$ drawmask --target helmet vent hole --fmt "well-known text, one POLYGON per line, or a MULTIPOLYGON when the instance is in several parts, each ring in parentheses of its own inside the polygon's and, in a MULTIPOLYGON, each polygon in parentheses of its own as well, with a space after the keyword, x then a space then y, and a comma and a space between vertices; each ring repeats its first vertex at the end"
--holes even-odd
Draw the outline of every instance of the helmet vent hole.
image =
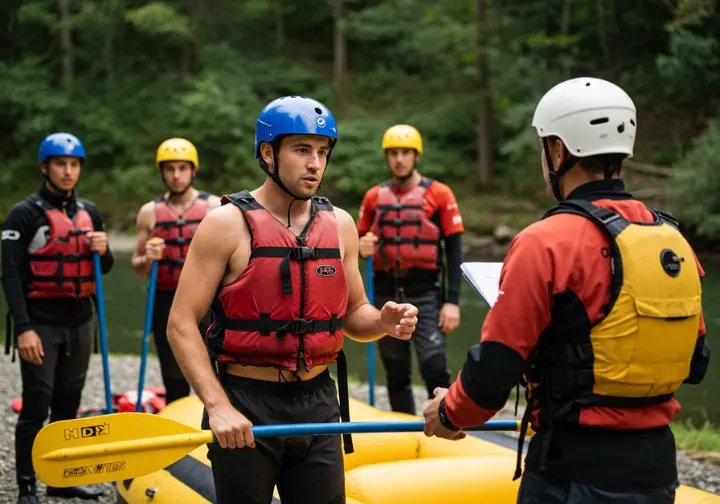
POLYGON ((604 118, 599 118, 591 120, 590 123, 592 126, 602 124, 609 122, 609 118, 607 117, 602 117, 604 118))
POLYGON ((320 115, 322 114, 322 110, 318 107, 317 107, 314 109, 316 113, 320 115))
POLYGON ((590 82, 586 82, 585 86, 588 87, 592 84, 590 82))
POLYGON ((637 126, 636 125, 635 121, 632 119, 630 119, 630 122, 633 127, 637 126))
POLYGON ((618 133, 623 133, 625 130, 625 126, 624 122, 617 126, 617 129, 618 133))

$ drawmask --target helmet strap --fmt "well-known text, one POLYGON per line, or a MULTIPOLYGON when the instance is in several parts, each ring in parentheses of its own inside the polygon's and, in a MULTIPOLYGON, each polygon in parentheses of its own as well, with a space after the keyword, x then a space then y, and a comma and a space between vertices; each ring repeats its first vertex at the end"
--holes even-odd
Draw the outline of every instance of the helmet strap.
POLYGON ((554 196, 557 201, 562 201, 565 199, 562 194, 559 187, 560 178, 568 172, 579 160, 579 159, 571 154, 568 157, 556 171, 554 170, 548 142, 546 136, 543 139, 543 147, 545 151, 546 160, 548 165, 549 175, 550 180, 554 196))
MULTIPOLYGON (((284 185, 279 176, 279 153, 282 136, 277 136, 271 143, 274 165, 274 171, 270 170, 266 162, 259 156, 259 164, 261 168, 280 189, 293 198, 288 207, 288 221, 287 228, 291 227, 290 211, 292 204, 296 201, 309 201, 314 196, 304 197, 300 197, 293 193, 284 185)), ((326 170, 329 163, 331 151, 327 156, 326 165, 326 170)), ((318 187, 318 193, 322 186, 322 180, 318 187)))

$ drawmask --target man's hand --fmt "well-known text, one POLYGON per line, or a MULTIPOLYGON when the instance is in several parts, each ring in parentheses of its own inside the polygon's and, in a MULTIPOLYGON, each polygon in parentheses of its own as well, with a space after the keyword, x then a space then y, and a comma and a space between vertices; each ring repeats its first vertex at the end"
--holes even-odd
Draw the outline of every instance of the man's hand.
POLYGON ((375 243, 377 243, 378 239, 373 233, 369 232, 359 239, 359 253, 361 257, 366 258, 374 254, 375 243))
POLYGON ((380 314, 380 320, 383 330, 389 335, 398 339, 405 340, 410 339, 412 334, 415 330, 418 321, 417 316, 418 310, 414 305, 407 303, 398 304, 392 301, 388 301, 382 308, 380 314))
POLYGON ((20 356, 25 361, 33 364, 40 365, 43 363, 44 352, 42 343, 37 333, 33 330, 28 330, 19 335, 18 340, 18 348, 20 356))
POLYGON ((438 387, 434 389, 435 398, 427 404, 424 409, 425 424, 424 428, 424 432, 427 437, 434 436, 450 440, 457 440, 465 438, 467 434, 462 431, 453 431, 443 426, 439 418, 439 408, 440 402, 448 392, 448 389, 438 387))
POLYGON ((439 314, 439 320, 438 324, 441 331, 445 334, 453 331, 458 327, 460 319, 460 311, 458 305, 450 303, 444 303, 439 314))
POLYGON ((108 245, 108 241, 106 232, 88 232, 86 235, 90 242, 90 247, 92 251, 98 252, 100 256, 104 256, 107 251, 108 245))
POLYGON ((154 237, 146 242, 145 250, 145 254, 148 262, 158 261, 162 259, 165 247, 164 239, 158 237, 154 237))
POLYGON ((254 449, 255 446, 251 422, 230 404, 226 403, 216 407, 208 409, 209 425, 222 448, 242 448, 246 446, 254 449))

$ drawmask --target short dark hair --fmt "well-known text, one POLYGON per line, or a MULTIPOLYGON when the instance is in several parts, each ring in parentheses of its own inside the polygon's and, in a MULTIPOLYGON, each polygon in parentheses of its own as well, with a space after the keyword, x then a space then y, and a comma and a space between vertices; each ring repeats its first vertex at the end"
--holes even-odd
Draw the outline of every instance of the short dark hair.
MULTIPOLYGON (((609 169, 611 173, 620 173, 623 161, 627 158, 627 154, 621 153, 609 153, 583 157, 578 157, 578 164, 586 173, 593 175, 603 175, 607 173, 606 170, 609 169)), ((571 154, 560 138, 556 136, 549 136, 548 140, 551 145, 557 140, 561 142, 565 151, 571 154)))

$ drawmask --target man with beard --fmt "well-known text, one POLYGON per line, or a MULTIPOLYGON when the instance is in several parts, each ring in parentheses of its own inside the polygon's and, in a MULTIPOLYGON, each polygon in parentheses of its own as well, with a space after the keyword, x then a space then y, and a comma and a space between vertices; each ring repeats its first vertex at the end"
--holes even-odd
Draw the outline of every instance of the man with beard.
MULTIPOLYGON (((402 124, 393 126, 384 133, 381 146, 392 175, 391 179, 368 190, 364 197, 359 215, 360 255, 365 258, 373 255, 375 306, 381 306, 389 300, 411 303, 419 308, 419 320, 414 342, 421 375, 431 399, 435 387, 445 387, 450 381, 444 336, 458 327, 460 316, 459 306, 462 254, 461 237, 464 227, 455 196, 447 185, 421 175, 416 166, 423 153, 422 137, 416 128, 402 124)), ((412 372, 410 342, 384 337, 377 343, 386 373, 389 396, 393 411, 416 414, 412 389, 412 372)))
MULTIPOLYGON (((43 139, 39 149, 39 161, 42 181, 37 191, 13 206, 6 218, 2 233, 2 284, 14 329, 6 338, 6 354, 10 351, 11 337, 19 353, 22 384, 22 408, 17 422, 15 442, 17 483, 19 487, 18 504, 37 504, 36 481, 32 460, 32 446, 50 411, 50 422, 74 419, 80 404, 92 348, 92 297, 95 291, 93 253, 101 255, 101 272, 106 275, 114 264, 103 222, 95 203, 78 198, 76 187, 86 158, 85 147, 76 136, 66 133, 54 133, 43 139)), ((104 493, 97 486, 75 486, 67 488, 47 488, 47 496, 95 499, 104 493)))
MULTIPOLYGON (((342 445, 340 435, 298 436, 253 439, 252 425, 331 423, 347 419, 349 411, 346 361, 342 351, 346 335, 362 343, 389 336, 409 340, 415 327, 417 310, 413 305, 388 302, 379 310, 368 303, 358 265, 358 233, 351 215, 316 194, 339 136, 334 117, 321 102, 302 96, 285 96, 268 103, 256 120, 255 154, 267 177, 260 187, 223 196, 222 205, 201 223, 191 245, 168 322, 168 336, 179 363, 205 407, 202 428, 213 430, 218 442, 208 444, 217 504, 271 502, 275 486, 283 503, 342 504, 346 502, 342 445), (204 341, 198 332, 197 323, 211 306, 215 320, 204 341), (327 366, 337 360, 340 396, 327 366)), ((346 453, 352 453, 351 438, 344 436, 346 453)))
MULTIPOLYGON (((158 261, 158 267, 152 324, 153 338, 160 363, 167 404, 190 394, 190 386, 178 366, 169 345, 166 332, 168 317, 180 275, 191 240, 199 224, 209 211, 220 205, 220 198, 193 188, 193 181, 199 167, 199 157, 195 146, 185 138, 170 138, 161 143, 156 152, 156 164, 168 192, 143 205, 138 212, 136 246, 131 259, 132 267, 139 277, 148 277, 153 261, 158 261)), ((201 330, 207 327, 209 322, 206 317, 200 324, 201 330)))

